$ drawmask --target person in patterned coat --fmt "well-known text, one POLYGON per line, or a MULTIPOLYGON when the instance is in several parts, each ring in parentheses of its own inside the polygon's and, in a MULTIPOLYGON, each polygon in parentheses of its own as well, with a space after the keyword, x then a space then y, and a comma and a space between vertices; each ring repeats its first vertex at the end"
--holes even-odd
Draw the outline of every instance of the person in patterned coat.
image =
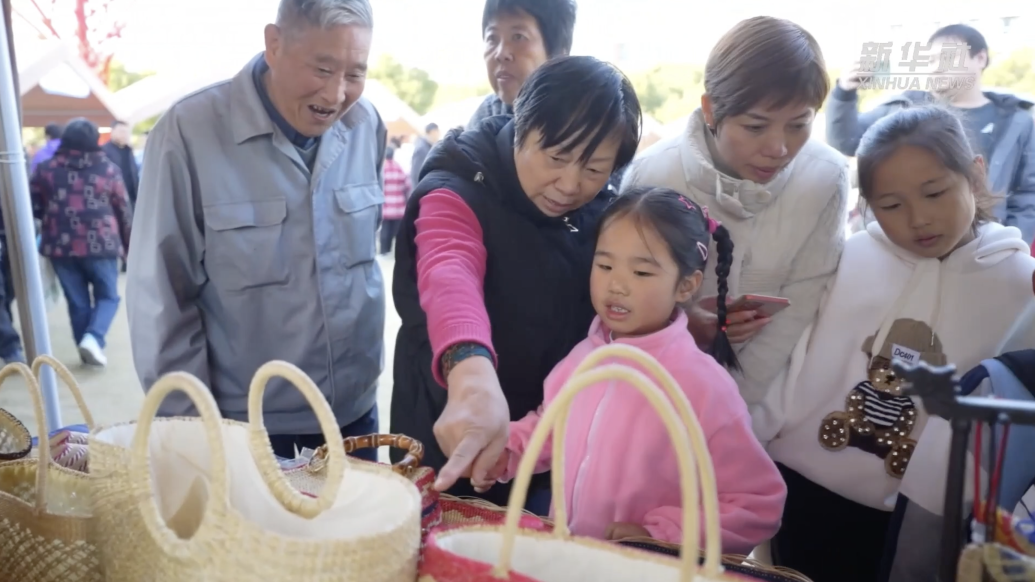
POLYGON ((121 170, 101 150, 98 144, 99 133, 96 125, 84 118, 68 123, 54 157, 38 165, 31 178, 31 194, 34 217, 42 222, 40 253, 50 258, 66 298, 74 336, 82 361, 87 365, 106 366, 105 337, 119 307, 118 280, 118 259, 125 256, 129 243, 132 218, 121 170))

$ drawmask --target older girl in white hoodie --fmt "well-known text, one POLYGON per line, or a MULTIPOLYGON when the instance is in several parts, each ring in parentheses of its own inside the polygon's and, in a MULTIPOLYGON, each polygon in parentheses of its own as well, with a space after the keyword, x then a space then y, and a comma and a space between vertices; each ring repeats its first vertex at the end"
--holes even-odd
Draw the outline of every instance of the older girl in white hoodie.
MULTIPOLYGON (((858 151, 860 192, 877 220, 847 242, 837 273, 824 298, 818 319, 795 349, 786 391, 770 394, 770 409, 781 412, 777 436, 766 447, 782 471, 789 490, 781 531, 773 541, 774 561, 802 572, 816 582, 871 582, 877 578, 889 521, 904 474, 926 465, 913 456, 928 419, 920 403, 901 394, 900 383, 890 366, 894 359, 938 365, 952 364, 964 371, 1002 352, 1035 346, 1035 296, 1031 287, 1035 263, 1017 228, 992 223, 986 209, 994 203, 986 185, 984 160, 969 145, 960 121, 949 111, 934 106, 902 110, 875 123, 863 137, 858 151)), ((944 484, 944 475, 930 480, 944 484)))

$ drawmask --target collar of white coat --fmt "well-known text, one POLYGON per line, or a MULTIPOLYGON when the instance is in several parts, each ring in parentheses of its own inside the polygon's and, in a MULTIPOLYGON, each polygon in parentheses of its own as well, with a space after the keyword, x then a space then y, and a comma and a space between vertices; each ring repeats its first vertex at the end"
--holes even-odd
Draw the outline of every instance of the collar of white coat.
POLYGON ((698 109, 690 116, 687 127, 680 142, 680 154, 686 182, 695 190, 716 199, 716 204, 729 214, 745 219, 750 218, 764 209, 782 192, 790 177, 794 164, 793 160, 767 184, 759 184, 752 181, 732 177, 719 171, 714 164, 707 142, 708 131, 702 110, 698 109))

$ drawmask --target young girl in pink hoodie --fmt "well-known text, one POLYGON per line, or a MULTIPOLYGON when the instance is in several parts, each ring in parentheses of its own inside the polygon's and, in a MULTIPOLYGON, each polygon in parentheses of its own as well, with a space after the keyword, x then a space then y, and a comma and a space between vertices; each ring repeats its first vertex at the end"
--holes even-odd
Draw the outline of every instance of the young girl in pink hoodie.
MULTIPOLYGON (((545 381, 543 406, 511 425, 507 449, 497 465, 496 474, 502 483, 512 479, 541 413, 565 385, 580 362, 594 349, 612 342, 626 343, 648 352, 670 372, 687 395, 701 423, 715 465, 724 552, 746 554, 778 531, 786 493, 781 475, 752 432, 749 412, 725 366, 736 367, 736 358, 725 333, 726 278, 731 264, 733 244, 726 229, 707 216, 707 211, 670 189, 646 187, 631 190, 612 203, 601 220, 590 284, 591 297, 596 314, 587 338, 556 366, 545 381), (699 349, 687 328, 688 319, 680 307, 690 301, 701 284, 711 235, 716 240, 718 287, 718 332, 708 354, 699 349)), ((681 491, 675 455, 670 438, 647 400, 632 388, 614 380, 580 393, 572 407, 565 447, 566 478, 565 491, 571 530, 579 535, 612 540, 645 536, 669 542, 681 542, 681 491)), ((552 451, 547 444, 536 466, 536 472, 549 471, 552 451)))

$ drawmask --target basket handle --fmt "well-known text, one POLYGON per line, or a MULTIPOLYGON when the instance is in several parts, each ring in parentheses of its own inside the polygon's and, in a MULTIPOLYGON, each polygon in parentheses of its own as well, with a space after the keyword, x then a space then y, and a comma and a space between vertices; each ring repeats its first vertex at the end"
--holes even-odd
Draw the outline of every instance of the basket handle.
MULTIPOLYGON (((658 413, 673 443, 679 468, 682 498, 682 524, 684 536, 693 538, 699 526, 697 503, 698 497, 698 483, 695 464, 692 458, 689 435, 665 394, 642 373, 628 366, 608 364, 572 377, 545 411, 534 431, 519 466, 508 504, 500 557, 493 571, 494 576, 505 578, 510 570, 521 511, 525 503, 532 474, 547 437, 555 429, 554 442, 564 441, 569 410, 577 393, 605 381, 618 380, 629 384, 643 395, 658 413)), ((697 578, 699 552, 684 545, 680 557, 680 578, 682 582, 691 582, 697 578)), ((563 460, 560 456, 553 456, 552 471, 557 471, 563 460)), ((565 502, 563 494, 554 496, 556 508, 565 502)), ((557 487, 557 479, 553 477, 553 487, 557 487)), ((562 525, 559 519, 554 526, 562 525)))
POLYGON ((191 540, 183 540, 171 531, 162 518, 153 493, 149 444, 151 429, 160 405, 171 392, 178 391, 184 392, 196 407, 201 425, 205 433, 211 455, 209 461, 212 494, 209 497, 202 520, 202 526, 216 515, 224 514, 229 504, 228 469, 221 423, 222 419, 213 395, 197 377, 185 372, 173 372, 160 377, 147 392, 141 408, 130 448, 129 477, 133 490, 139 494, 138 504, 146 526, 159 543, 165 545, 190 544, 200 531, 196 531, 191 540))
POLYGON ((46 354, 41 354, 32 362, 32 373, 39 381, 43 365, 49 365, 61 379, 73 396, 86 425, 92 431, 95 427, 95 422, 82 394, 81 388, 77 381, 65 365, 54 358, 46 354))
MULTIPOLYGON (((671 374, 655 359, 646 352, 629 344, 613 343, 593 351, 575 369, 573 376, 589 370, 610 358, 620 358, 639 365, 668 397, 684 425, 687 427, 700 481, 700 491, 703 501, 705 528, 704 548, 705 552, 704 573, 706 577, 718 577, 722 569, 721 527, 716 478, 712 461, 707 448, 707 440, 693 408, 685 394, 671 374)), ((567 534, 567 516, 565 503, 555 504, 555 517, 558 524, 557 532, 563 526, 563 533, 567 534)), ((699 532, 696 526, 690 532, 684 531, 684 544, 695 550, 699 547, 699 532)), ((563 441, 559 446, 555 440, 555 454, 563 454, 563 441)), ((563 462, 561 472, 555 474, 559 484, 563 483, 563 462)))
POLYGON ((5 365, 0 371, 0 386, 12 375, 20 374, 25 380, 32 401, 34 414, 37 426, 39 458, 37 462, 35 502, 35 510, 39 513, 46 511, 46 502, 47 478, 48 470, 52 462, 47 425, 39 385, 30 368, 24 364, 16 362, 5 365))
MULTIPOLYGON (((422 442, 405 435, 397 434, 371 434, 363 436, 345 438, 343 442, 345 453, 349 454, 360 449, 387 447, 402 449, 407 451, 406 456, 399 462, 392 465, 393 472, 405 476, 421 465, 423 459, 424 449, 422 442)), ((327 444, 317 448, 313 455, 308 468, 313 472, 318 472, 326 466, 327 444)))
POLYGON ((252 379, 249 391, 248 407, 250 448, 257 466, 271 492, 284 508, 295 514, 308 519, 314 518, 331 507, 335 502, 348 465, 339 427, 327 401, 314 382, 298 367, 284 361, 271 361, 260 367, 252 379), (315 412, 327 445, 328 472, 327 477, 316 499, 305 496, 292 487, 275 457, 264 422, 263 411, 263 397, 269 381, 276 377, 285 379, 301 392, 315 412))

